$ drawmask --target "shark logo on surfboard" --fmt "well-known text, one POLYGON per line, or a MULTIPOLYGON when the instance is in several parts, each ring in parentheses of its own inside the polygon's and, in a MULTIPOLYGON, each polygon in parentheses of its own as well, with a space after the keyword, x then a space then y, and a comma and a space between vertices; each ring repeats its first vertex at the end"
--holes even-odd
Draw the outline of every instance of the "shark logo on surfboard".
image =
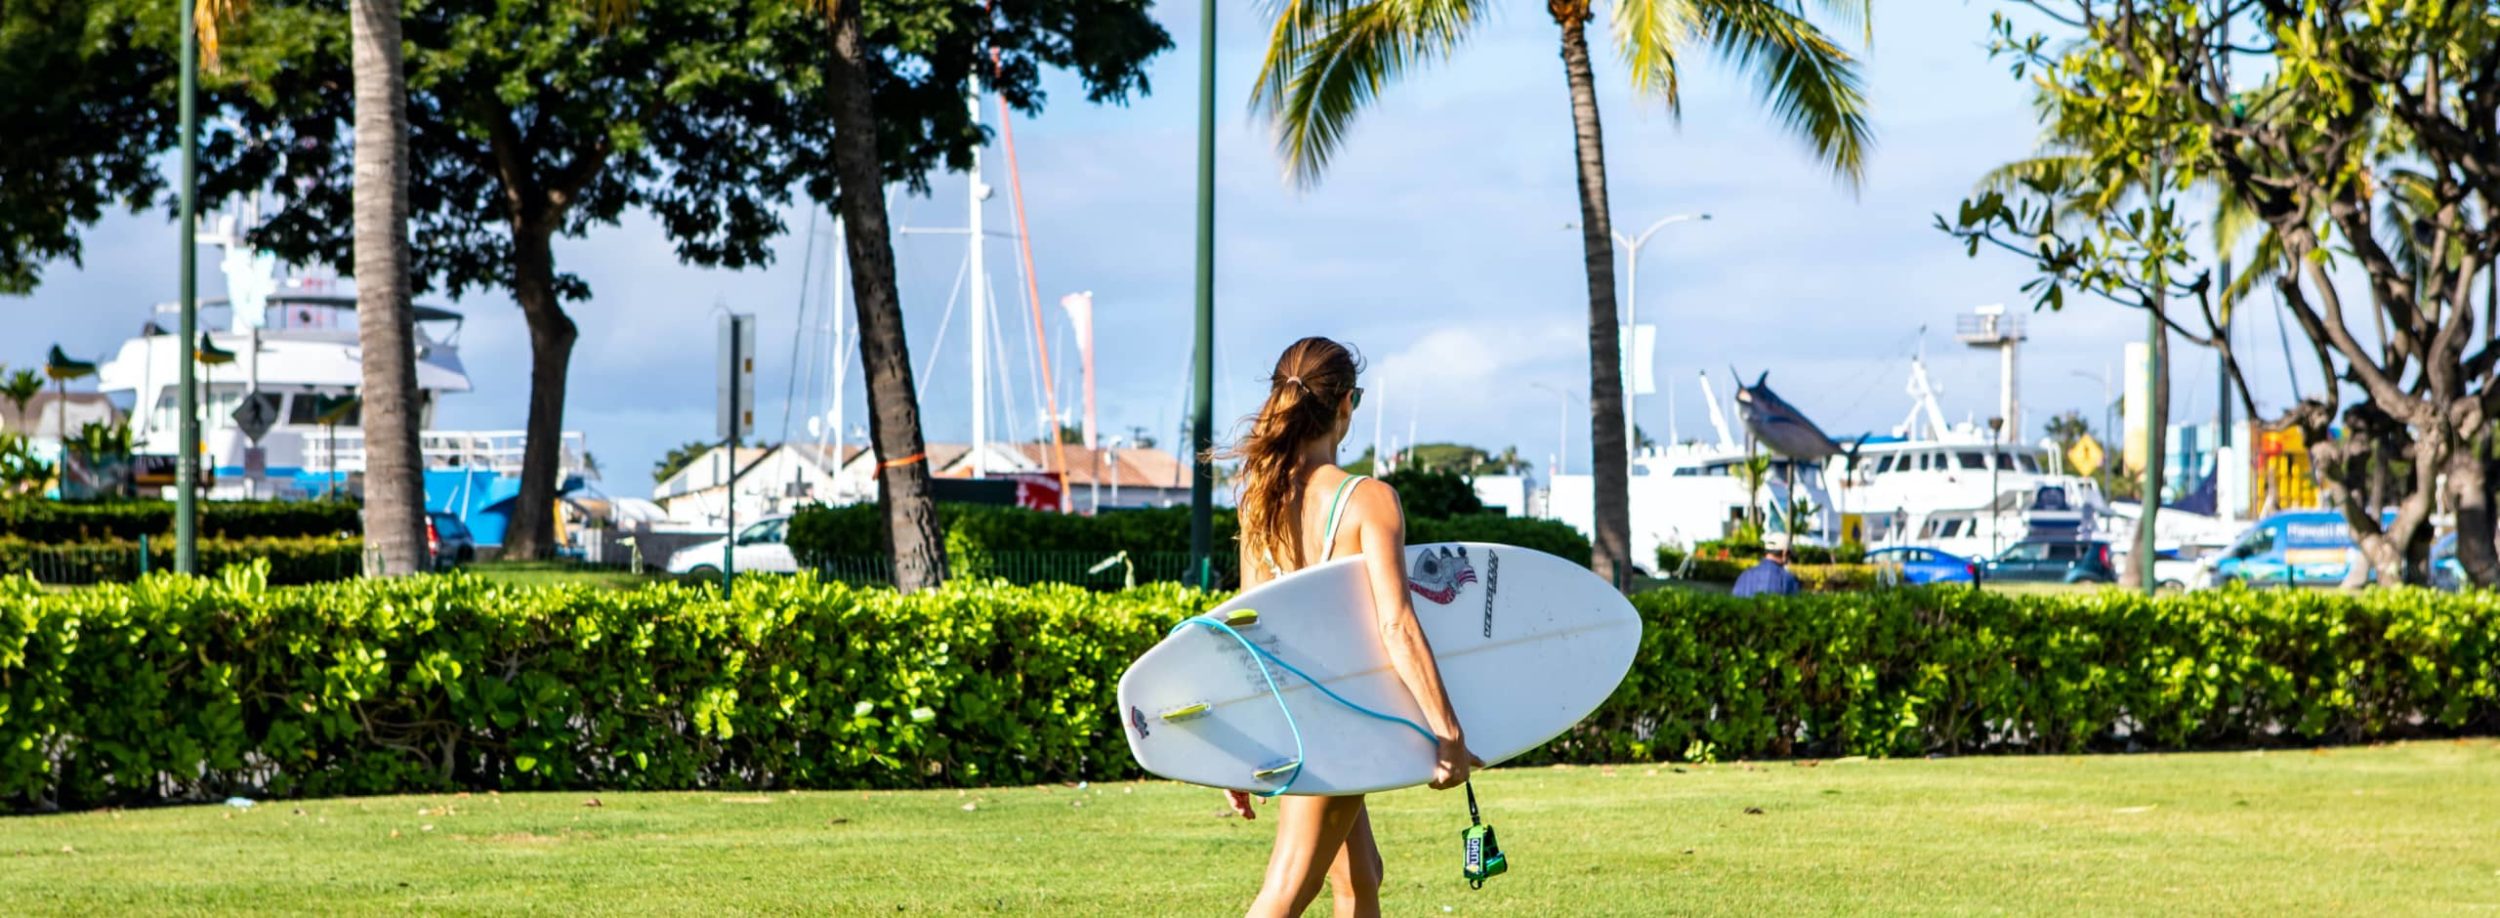
POLYGON ((1477 581, 1477 575, 1463 547, 1442 546, 1422 551, 1410 564, 1408 586, 1413 593, 1436 604, 1446 605, 1452 602, 1462 588, 1477 581))

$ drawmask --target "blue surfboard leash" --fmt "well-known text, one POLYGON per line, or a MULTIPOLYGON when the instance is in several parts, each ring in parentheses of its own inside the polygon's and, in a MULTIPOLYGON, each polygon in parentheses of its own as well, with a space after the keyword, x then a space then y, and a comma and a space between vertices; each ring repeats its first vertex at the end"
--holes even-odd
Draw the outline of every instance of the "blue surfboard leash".
POLYGON ((1229 624, 1206 614, 1180 620, 1170 629, 1175 633, 1183 627, 1194 624, 1209 628, 1231 637, 1247 651, 1257 665, 1268 689, 1284 715, 1295 745, 1295 756, 1291 773, 1285 782, 1273 791, 1253 792, 1264 798, 1272 798, 1286 794, 1300 775, 1305 757, 1304 740, 1268 664, 1272 663, 1306 682, 1326 697, 1351 710, 1381 720, 1403 725, 1433 744, 1439 742, 1427 728, 1410 720, 1369 708, 1344 697, 1275 654, 1249 641, 1229 624))

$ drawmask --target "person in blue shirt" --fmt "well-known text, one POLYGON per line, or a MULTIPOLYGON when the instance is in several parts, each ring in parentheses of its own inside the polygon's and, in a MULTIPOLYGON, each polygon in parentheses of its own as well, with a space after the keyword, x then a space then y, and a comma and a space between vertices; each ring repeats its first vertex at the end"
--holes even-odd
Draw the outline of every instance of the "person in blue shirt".
POLYGON ((1764 536, 1765 554, 1758 564, 1742 573, 1737 579, 1730 594, 1740 598, 1761 595, 1794 595, 1800 592, 1800 582, 1785 566, 1789 558, 1790 540, 1785 533, 1771 533, 1764 536))

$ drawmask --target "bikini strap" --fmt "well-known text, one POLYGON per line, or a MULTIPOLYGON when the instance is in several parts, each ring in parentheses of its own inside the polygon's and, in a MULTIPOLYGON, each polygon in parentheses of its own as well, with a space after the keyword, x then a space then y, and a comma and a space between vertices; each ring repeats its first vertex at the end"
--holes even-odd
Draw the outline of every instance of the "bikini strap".
POLYGON ((1332 498, 1327 517, 1322 553, 1319 562, 1325 562, 1333 558, 1333 547, 1346 496, 1356 484, 1369 476, 1349 475, 1343 480, 1332 498))

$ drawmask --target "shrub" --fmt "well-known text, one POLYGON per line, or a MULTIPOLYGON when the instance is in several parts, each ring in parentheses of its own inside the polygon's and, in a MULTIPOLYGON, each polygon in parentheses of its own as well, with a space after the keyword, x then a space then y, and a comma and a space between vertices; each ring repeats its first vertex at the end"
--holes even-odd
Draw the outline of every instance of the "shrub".
MULTIPOLYGON (((1002 576, 1017 582, 1071 578, 1093 562, 1125 550, 1137 564, 1140 580, 1185 580, 1189 545, 1189 512, 1185 507, 1110 511, 1092 517, 980 505, 940 504, 938 510, 953 575, 974 578, 1002 576)), ((860 559, 890 555, 889 541, 879 509, 870 503, 844 506, 804 508, 792 517, 786 542, 802 566, 854 568, 860 559)), ((1559 521, 1476 514, 1446 519, 1409 518, 1409 543, 1472 541, 1514 545, 1551 553, 1586 566, 1592 553, 1586 538, 1559 521)), ((1237 585, 1236 516, 1220 508, 1214 515, 1214 563, 1219 584, 1237 585)), ((1118 584, 1120 574, 1107 572, 1099 583, 1118 584)))
MULTIPOLYGON (((33 542, 66 543, 106 540, 135 541, 143 535, 153 538, 172 536, 174 527, 174 503, 159 500, 83 503, 40 501, 0 503, 0 532, 33 542)), ((202 501, 199 512, 199 535, 204 538, 289 538, 361 534, 361 506, 347 501, 202 501)))
POLYGON ((502 587, 462 574, 270 589, 255 566, 237 566, 212 579, 155 575, 135 584, 50 593, 23 578, 0 580, 0 800, 10 807, 70 807, 245 793, 313 796, 465 788, 920 787, 1114 778, 1136 773, 1111 704, 1118 673, 1181 616, 1206 609, 1209 597, 1165 585, 1106 595, 1069 587, 960 586, 912 596, 785 576, 743 579, 731 603, 709 588, 502 587))
MULTIPOLYGON (((265 560, 269 566, 268 580, 282 584, 316 583, 360 576, 362 565, 362 542, 357 538, 317 537, 309 538, 205 538, 197 541, 197 560, 201 573, 214 573, 227 566, 265 560)), ((136 542, 110 539, 65 543, 32 542, 13 535, 0 535, 0 577, 25 574, 40 582, 55 584, 88 584, 136 580, 142 570, 140 545, 136 542)), ((171 537, 153 538, 147 546, 146 570, 172 570, 176 544, 171 537)))
MULTIPOLYGON (((53 592, 22 578, 0 580, 0 801, 13 808, 75 807, 243 793, 293 795, 473 789, 900 788, 1114 779, 1136 775, 1113 703, 1118 675, 1179 617, 1209 608, 1216 596, 1157 585, 1121 593, 961 584, 911 596, 796 577, 752 577, 729 603, 708 587, 502 587, 462 574, 271 589, 255 564, 211 578, 151 577, 136 584, 53 592)), ((2039 598, 1949 588, 1743 601, 1679 590, 1635 597, 1646 628, 1626 681, 1590 718, 1521 762, 1660 761, 1703 749, 1718 757, 2183 749, 2500 730, 2500 594, 2219 592, 2155 599, 2120 592, 2039 598)))
POLYGON ((1486 510, 1475 492, 1470 477, 1453 470, 1417 468, 1402 468, 1380 476, 1380 480, 1392 486, 1398 494, 1403 511, 1411 519, 1437 519, 1480 514, 1486 510))

